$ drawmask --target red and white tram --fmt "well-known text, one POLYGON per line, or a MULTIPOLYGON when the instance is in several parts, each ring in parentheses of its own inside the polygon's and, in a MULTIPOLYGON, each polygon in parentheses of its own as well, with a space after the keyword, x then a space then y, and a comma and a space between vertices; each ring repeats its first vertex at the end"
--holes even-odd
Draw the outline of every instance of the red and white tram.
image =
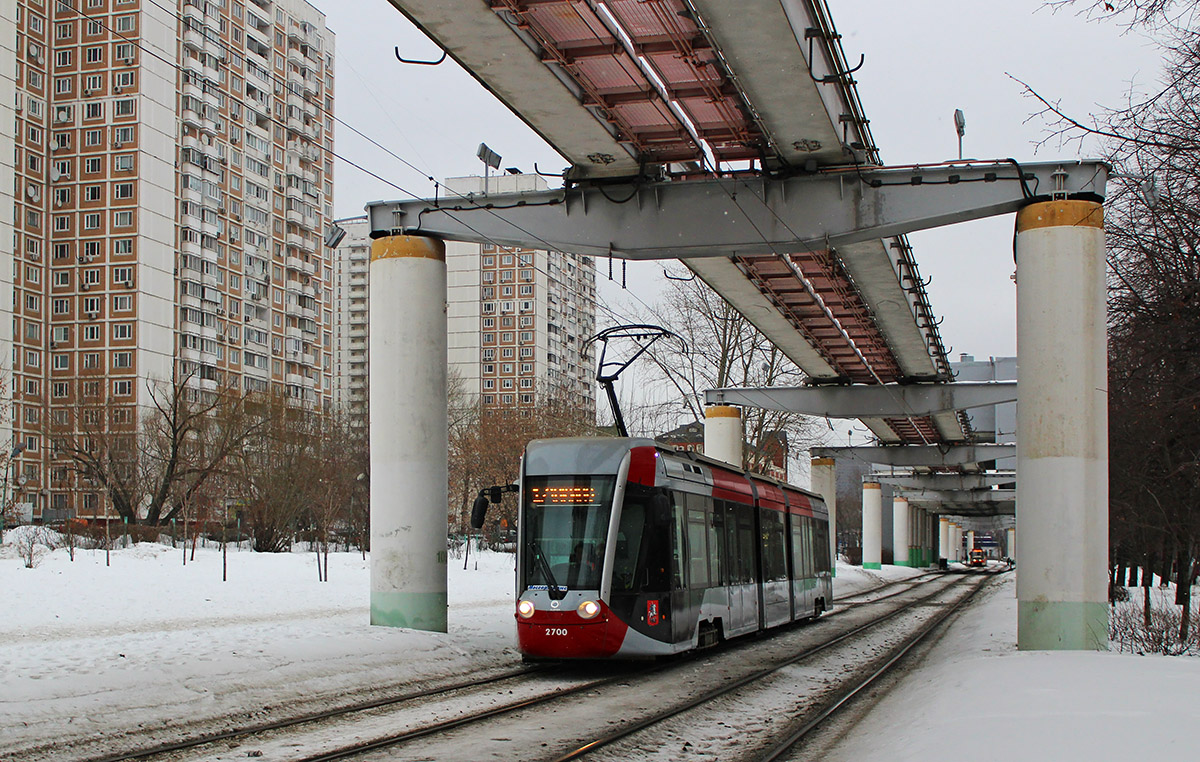
POLYGON ((648 439, 581 438, 530 441, 522 462, 518 529, 517 622, 519 649, 528 658, 632 658, 674 654, 801 619, 819 616, 832 602, 827 509, 818 495, 694 454, 665 448, 648 439))

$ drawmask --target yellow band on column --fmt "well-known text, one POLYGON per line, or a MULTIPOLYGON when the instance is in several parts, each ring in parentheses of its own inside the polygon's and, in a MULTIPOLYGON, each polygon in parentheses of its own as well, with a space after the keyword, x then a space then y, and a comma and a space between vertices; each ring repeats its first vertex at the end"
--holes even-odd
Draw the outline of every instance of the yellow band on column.
POLYGON ((733 418, 740 418, 740 409, 736 407, 732 406, 715 405, 705 408, 705 412, 706 418, 720 418, 724 417, 733 418))
POLYGON ((831 466, 835 465, 836 461, 832 458, 819 457, 811 459, 811 464, 814 466, 831 466))
POLYGON ((424 258, 445 261, 446 255, 445 243, 439 239, 422 236, 396 235, 372 240, 371 255, 371 261, 389 258, 424 258))
POLYGON ((872 490, 880 490, 882 486, 878 483, 872 482, 863 482, 863 489, 872 490))
POLYGON ((1104 228, 1103 209, 1101 203, 1079 200, 1062 200, 1035 203, 1020 209, 1017 214, 1016 225, 1017 232, 1040 228, 1059 227, 1085 227, 1104 228))

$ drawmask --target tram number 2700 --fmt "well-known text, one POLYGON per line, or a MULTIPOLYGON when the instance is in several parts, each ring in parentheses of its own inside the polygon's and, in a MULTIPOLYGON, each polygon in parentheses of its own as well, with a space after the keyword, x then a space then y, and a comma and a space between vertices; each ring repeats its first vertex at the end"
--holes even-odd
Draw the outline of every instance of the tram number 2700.
POLYGON ((545 636, 567 636, 569 631, 565 628, 545 628, 545 636))

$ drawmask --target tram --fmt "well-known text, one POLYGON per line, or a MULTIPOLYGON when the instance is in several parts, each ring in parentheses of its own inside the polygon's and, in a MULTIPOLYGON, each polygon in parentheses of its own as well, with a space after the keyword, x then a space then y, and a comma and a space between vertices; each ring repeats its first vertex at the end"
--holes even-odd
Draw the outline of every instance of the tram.
POLYGON ((972 548, 968 554, 968 566, 975 567, 983 567, 987 565, 987 555, 985 550, 980 548, 972 548))
POLYGON ((531 659, 642 658, 675 654, 802 619, 817 617, 832 604, 832 588, 827 509, 820 496, 694 453, 666 448, 647 438, 575 438, 531 441, 522 460, 519 495, 516 621, 520 653, 531 659))

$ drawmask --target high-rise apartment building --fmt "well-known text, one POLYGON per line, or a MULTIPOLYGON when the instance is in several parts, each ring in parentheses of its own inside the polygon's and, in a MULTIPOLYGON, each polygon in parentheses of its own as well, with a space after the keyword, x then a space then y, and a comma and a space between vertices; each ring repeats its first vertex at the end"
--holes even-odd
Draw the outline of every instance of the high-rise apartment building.
POLYGON ((195 395, 229 386, 251 391, 278 388, 298 406, 318 408, 330 399, 332 385, 331 274, 321 239, 332 209, 333 36, 319 11, 302 0, 20 0, 0 4, 0 341, 4 342, 11 416, 0 438, 25 447, 15 463, 21 498, 39 518, 100 515, 106 506, 95 488, 77 484, 51 451, 46 425, 67 407, 96 404, 111 409, 110 426, 132 428, 150 403, 150 382, 191 376, 195 395))
POLYGON ((345 231, 345 236, 333 254, 334 354, 333 402, 337 409, 348 415, 351 423, 357 426, 367 426, 368 386, 369 270, 371 243, 366 216, 339 220, 334 223, 345 231))
MULTIPOLYGON (((486 407, 532 407, 551 394, 593 417, 595 413, 594 349, 584 343, 595 332, 596 290, 593 258, 544 250, 529 250, 447 241, 448 310, 448 362, 463 391, 486 407)), ((367 278, 370 248, 366 218, 338 221, 348 233, 336 253, 337 359, 336 401, 347 411, 365 421, 368 364, 365 352, 367 337, 367 278)), ((488 179, 489 193, 545 190, 545 181, 535 175, 505 175, 488 179)), ((480 196, 484 191, 484 177, 448 178, 444 187, 452 194, 480 196)))

